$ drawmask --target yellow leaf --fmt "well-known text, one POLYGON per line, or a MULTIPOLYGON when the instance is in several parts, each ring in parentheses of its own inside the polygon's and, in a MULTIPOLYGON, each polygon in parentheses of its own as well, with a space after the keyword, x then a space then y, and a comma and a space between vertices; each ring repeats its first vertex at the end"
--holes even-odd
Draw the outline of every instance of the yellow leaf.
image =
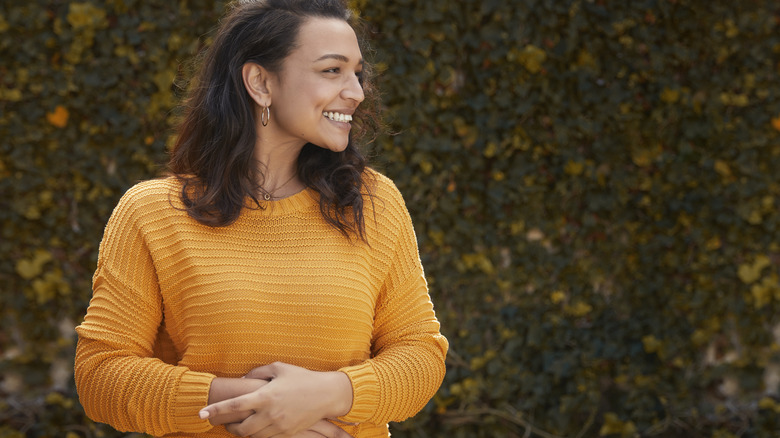
POLYGON ((444 232, 440 231, 436 231, 430 230, 429 232, 428 230, 428 235, 433 243, 437 246, 442 246, 444 242, 444 236, 445 238, 444 232))
POLYGON ((634 377, 634 382, 637 386, 642 387, 649 387, 655 383, 655 378, 654 380, 652 376, 638 375, 634 377))
POLYGON ((488 142, 483 153, 485 157, 490 158, 495 156, 497 151, 497 145, 493 142, 488 142))
POLYGON ((13 89, 0 89, 0 100, 15 102, 22 101, 23 97, 21 90, 15 88, 13 89))
POLYGON ((160 91, 169 91, 172 84, 175 78, 175 71, 171 69, 166 69, 156 72, 153 76, 153 81, 154 83, 160 91))
POLYGON ((52 259, 51 254, 47 251, 39 249, 40 250, 36 250, 32 258, 19 260, 16 265, 16 272, 23 278, 29 280, 41 274, 43 270, 43 266, 52 259))
POLYGON ((768 397, 764 397, 759 401, 758 406, 761 409, 774 409, 774 408, 777 404, 772 398, 768 397))
POLYGON ((512 235, 517 235, 524 231, 525 227, 525 222, 521 220, 517 220, 511 224, 510 231, 512 235))
POLYGON ((70 3, 68 13, 66 18, 69 23, 74 29, 95 28, 105 27, 108 23, 106 19, 106 11, 87 2, 81 3, 70 3))
POLYGON ((565 298, 565 293, 561 291, 555 291, 551 293, 550 300, 554 303, 552 304, 557 304, 564 300, 565 298))
POLYGON ((773 128, 779 131, 780 131, 780 116, 776 117, 771 119, 771 124, 773 128))
POLYGON ((679 90, 673 90, 669 88, 665 88, 662 92, 660 97, 663 102, 668 103, 674 103, 679 100, 680 92, 679 90))
POLYGON ((36 220, 41 218, 41 213, 40 208, 36 205, 33 204, 28 206, 24 213, 25 218, 29 220, 36 220))
POLYGON ((695 346, 699 346, 703 345, 711 340, 711 336, 704 330, 700 329, 696 329, 691 336, 691 341, 695 346))
POLYGON ((753 303, 756 308, 760 309, 770 302, 772 297, 771 291, 766 287, 762 284, 754 284, 751 288, 751 294, 753 299, 753 303))
POLYGON ((744 107, 749 104, 749 100, 747 95, 742 93, 730 93, 724 92, 720 94, 720 101, 725 105, 731 106, 744 107))
POLYGON ((732 173, 730 168, 728 164, 724 161, 720 160, 716 160, 714 164, 714 167, 715 171, 723 177, 731 177, 732 173))
POLYGON ((55 392, 53 392, 48 394, 45 398, 45 402, 52 405, 61 404, 63 403, 65 399, 63 395, 59 393, 55 392))
POLYGON ((471 147, 476 141, 478 137, 478 133, 477 128, 473 126, 468 124, 464 119, 460 117, 456 117, 453 122, 454 127, 457 135, 462 138, 465 147, 471 147))
POLYGON ((576 301, 573 305, 565 306, 564 311, 566 314, 577 317, 581 317, 586 315, 593 310, 592 306, 582 301, 576 301))
POLYGON ((773 196, 765 196, 762 200, 761 202, 762 206, 767 212, 771 212, 774 211, 774 206, 775 200, 773 196))
POLYGON ((653 147, 638 147, 633 149, 631 153, 632 161, 639 167, 645 167, 650 166, 663 152, 661 145, 657 145, 653 147))
POLYGON ((725 33, 728 38, 733 38, 735 37, 739 34, 739 30, 735 23, 732 19, 728 19, 724 22, 725 32, 725 33))
POLYGON ((597 63, 595 58, 589 51, 582 49, 578 54, 576 64, 579 67, 593 70, 597 69, 597 63))
POLYGON ((738 267, 738 276, 746 285, 754 282, 760 278, 762 269, 770 265, 770 261, 768 257, 764 255, 758 255, 752 264, 748 263, 742 264, 738 267))
POLYGON ((533 45, 528 45, 522 49, 517 56, 517 60, 531 73, 539 73, 542 69, 542 65, 546 59, 547 55, 542 49, 533 45))
POLYGON ((633 422, 629 421, 625 422, 621 421, 615 413, 608 412, 604 414, 604 423, 599 432, 599 436, 604 436, 616 434, 620 434, 623 437, 628 437, 633 436, 636 432, 636 428, 633 422))
POLYGON ((461 256, 461 259, 467 269, 478 268, 487 274, 491 274, 496 270, 492 263, 484 254, 478 253, 472 254, 465 254, 461 256))
POLYGON ((62 105, 56 106, 54 111, 46 114, 46 118, 49 123, 59 128, 64 128, 67 124, 69 116, 68 110, 62 105))
POLYGON ((580 162, 568 161, 564 168, 564 172, 569 175, 577 176, 583 173, 584 167, 583 163, 580 162))
POLYGON ((648 353, 654 353, 660 350, 662 346, 662 342, 656 338, 652 335, 648 335, 641 338, 644 346, 644 350, 648 353))
POLYGON ((711 251, 720 249, 722 245, 721 239, 717 236, 715 236, 707 241, 705 245, 706 249, 711 251))

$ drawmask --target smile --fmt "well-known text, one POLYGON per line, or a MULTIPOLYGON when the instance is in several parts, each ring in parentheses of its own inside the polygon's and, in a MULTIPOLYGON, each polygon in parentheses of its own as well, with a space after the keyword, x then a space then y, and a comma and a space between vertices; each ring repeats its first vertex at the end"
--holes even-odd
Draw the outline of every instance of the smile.
POLYGON ((352 121, 352 116, 350 115, 334 112, 323 112, 323 116, 333 121, 348 123, 352 121))

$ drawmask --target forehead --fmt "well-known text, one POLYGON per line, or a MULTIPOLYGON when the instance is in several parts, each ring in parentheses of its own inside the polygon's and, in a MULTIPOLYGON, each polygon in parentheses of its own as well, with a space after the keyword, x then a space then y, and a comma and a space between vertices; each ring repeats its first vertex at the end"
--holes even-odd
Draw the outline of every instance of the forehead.
POLYGON ((308 18, 302 25, 299 32, 296 49, 290 54, 290 58, 297 58, 301 61, 313 62, 324 55, 333 54, 345 56, 352 62, 357 62, 361 60, 361 54, 356 35, 354 31, 346 21, 333 18, 318 18, 308 18))

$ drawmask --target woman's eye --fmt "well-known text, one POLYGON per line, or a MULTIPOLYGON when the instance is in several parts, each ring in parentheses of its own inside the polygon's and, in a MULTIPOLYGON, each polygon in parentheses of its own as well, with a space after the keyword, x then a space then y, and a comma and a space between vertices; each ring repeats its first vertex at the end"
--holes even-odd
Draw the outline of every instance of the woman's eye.
POLYGON ((329 73, 339 73, 340 71, 341 70, 337 67, 333 67, 335 68, 331 68, 324 70, 324 72, 329 73))
POLYGON ((355 74, 360 84, 362 85, 364 80, 364 75, 362 71, 358 72, 355 73, 355 74))

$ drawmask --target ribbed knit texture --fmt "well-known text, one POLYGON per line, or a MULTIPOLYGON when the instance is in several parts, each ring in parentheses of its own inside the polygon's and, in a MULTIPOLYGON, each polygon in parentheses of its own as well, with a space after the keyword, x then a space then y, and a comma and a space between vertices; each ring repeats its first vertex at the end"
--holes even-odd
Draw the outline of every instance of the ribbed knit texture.
POLYGON ((342 427, 356 438, 388 436, 387 421, 400 421, 418 412, 434 394, 443 379, 447 341, 441 334, 427 290, 412 224, 400 193, 388 178, 372 172, 373 202, 366 197, 365 219, 368 243, 344 237, 322 220, 315 194, 308 190, 268 204, 266 209, 245 209, 237 221, 228 227, 213 228, 198 223, 186 214, 179 199, 180 185, 174 178, 146 181, 135 186, 122 197, 106 228, 93 281, 93 296, 84 322, 77 329, 79 337, 75 373, 80 400, 91 419, 109 424, 119 430, 180 437, 229 437, 224 427, 213 427, 197 413, 207 402, 210 383, 215 376, 239 377, 258 366, 280 361, 319 371, 342 370, 353 384, 353 406, 341 420, 359 425, 342 427))

